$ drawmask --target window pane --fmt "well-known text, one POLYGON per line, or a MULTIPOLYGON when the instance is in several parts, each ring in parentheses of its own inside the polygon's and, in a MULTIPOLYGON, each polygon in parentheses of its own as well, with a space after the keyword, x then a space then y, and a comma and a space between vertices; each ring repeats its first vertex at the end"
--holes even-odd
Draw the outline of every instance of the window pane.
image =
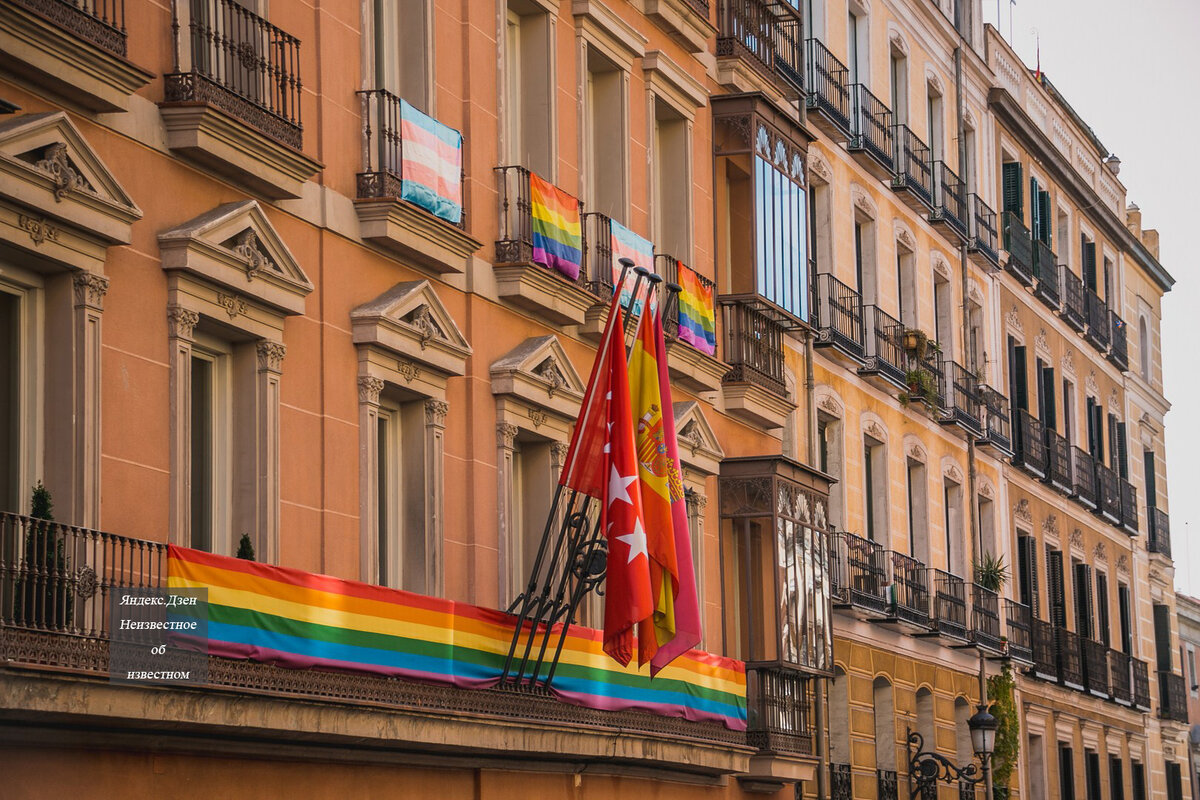
POLYGON ((190 547, 211 552, 213 529, 213 439, 214 433, 213 408, 214 394, 213 363, 205 358, 193 357, 191 363, 191 537, 190 547))
POLYGON ((0 292, 0 510, 16 511, 20 508, 22 487, 19 486, 19 422, 21 415, 19 396, 19 301, 16 295, 0 292))

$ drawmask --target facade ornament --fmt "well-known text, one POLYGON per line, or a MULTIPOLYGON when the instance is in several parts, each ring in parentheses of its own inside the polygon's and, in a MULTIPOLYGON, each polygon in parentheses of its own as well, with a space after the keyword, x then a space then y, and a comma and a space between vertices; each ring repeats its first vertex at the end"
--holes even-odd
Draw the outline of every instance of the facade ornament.
POLYGON ((433 319, 430 310, 428 306, 422 306, 416 310, 412 316, 412 324, 420 334, 419 342, 422 350, 426 348, 427 344, 435 338, 439 338, 440 331, 433 319))
POLYGON ((240 314, 245 314, 247 310, 247 305, 245 300, 239 296, 222 293, 217 293, 217 304, 224 308, 226 312, 231 319, 235 318, 240 314))
POLYGON ((948 280, 951 276, 951 269, 948 260, 944 254, 937 250, 931 251, 931 261, 933 270, 948 280))
POLYGON ((1105 542, 1101 541, 1098 542, 1093 551, 1093 561, 1108 564, 1108 559, 1105 542))
POLYGON ((1074 350, 1067 348, 1062 358, 1061 364, 1064 374, 1075 376, 1074 350))
POLYGON ((1120 402, 1117 389, 1113 388, 1108 399, 1108 405, 1109 411, 1115 415, 1120 416, 1120 402))
POLYGON ((962 474, 959 468, 952 464, 945 469, 945 475, 955 482, 961 484, 962 482, 962 474))
POLYGON ((554 442, 550 445, 551 461, 559 470, 565 462, 570 449, 569 444, 562 442, 554 442))
POLYGON ((868 435, 882 442, 886 440, 886 434, 883 428, 876 422, 873 420, 867 423, 864 430, 868 435))
POLYGON ((927 453, 919 444, 914 442, 910 447, 908 453, 909 457, 917 461, 924 463, 927 459, 927 453))
POLYGON ((1028 499, 1023 498, 1014 505, 1013 512, 1015 518, 1029 525, 1033 522, 1028 499))
POLYGON ((694 419, 687 423, 683 429, 677 435, 677 440, 681 443, 687 444, 693 456, 700 447, 702 443, 699 427, 694 419))
POLYGON ((1056 514, 1049 514, 1043 522, 1042 528, 1044 533, 1057 538, 1059 535, 1059 530, 1057 518, 1056 514))
POLYGON ((970 279, 968 286, 968 298, 976 304, 982 307, 984 304, 984 297, 979 285, 974 279, 970 279))
POLYGON ((765 125, 760 124, 756 130, 755 147, 756 153, 766 158, 770 158, 770 137, 765 125))
POLYGON ((281 372, 282 361, 286 353, 286 347, 283 343, 266 340, 257 342, 256 349, 258 360, 258 367, 260 371, 281 372))
POLYGON ((257 233, 252 229, 248 229, 237 236, 233 250, 246 261, 247 280, 251 281, 259 272, 268 267, 275 268, 275 266, 267 256, 262 253, 258 246, 257 233))
POLYGON ((907 251, 914 252, 917 248, 917 243, 914 235, 909 228, 897 219, 895 226, 895 234, 897 242, 901 244, 907 251))
POLYGON ((1123 553, 1118 556, 1116 563, 1116 568, 1119 573, 1125 574, 1129 574, 1129 563, 1128 554, 1123 553))
POLYGON ((500 447, 509 450, 514 449, 515 445, 515 438, 519 431, 518 427, 510 423, 505 422, 501 422, 496 425, 497 437, 497 442, 500 447))
POLYGON ((1023 333, 1023 327, 1017 307, 1015 303, 1005 317, 1005 321, 1008 327, 1019 333, 1023 333))
POLYGON ((1084 549, 1084 544, 1082 532, 1080 528, 1074 528, 1069 535, 1069 543, 1071 548, 1082 550, 1084 549))
POLYGON ((813 148, 809 148, 808 159, 809 182, 812 183, 814 179, 820 182, 828 184, 833 182, 833 177, 832 170, 824 156, 813 148))
POLYGON ((78 272, 73 275, 73 281, 76 306, 85 306, 103 311, 103 301, 108 289, 110 281, 107 277, 89 272, 78 272))
POLYGON ((532 406, 528 411, 528 415, 535 428, 537 428, 546 423, 548 416, 544 410, 532 406))
POLYGON ((85 600, 94 596, 99 588, 99 582, 98 577, 92 566, 85 565, 76 572, 76 593, 80 598, 85 600))
POLYGON ((853 184, 851 188, 852 200, 854 208, 870 219, 875 219, 877 215, 877 209, 865 190, 856 184, 853 184))
POLYGON ((36 247, 47 241, 59 242, 60 229, 43 219, 38 219, 21 214, 18 218, 18 227, 27 233, 36 247))
POLYGON ((843 409, 832 395, 826 394, 821 394, 818 399, 818 406, 823 410, 835 417, 841 418, 843 414, 843 409))
POLYGON ((1174 745, 1171 743, 1163 741, 1162 750, 1164 758, 1171 760, 1175 759, 1176 755, 1176 751, 1174 745))
POLYGON ((192 310, 176 305, 168 306, 167 316, 169 325, 169 336, 173 338, 192 340, 194 335, 194 329, 199 321, 199 314, 192 310))
POLYGON ((68 157, 66 145, 60 142, 48 146, 45 151, 45 157, 35 163, 36 168, 49 175, 54 183, 54 195, 56 202, 60 202, 71 191, 87 188, 87 184, 83 177, 72 166, 68 157))
POLYGON ((1036 335, 1034 339, 1035 348, 1045 353, 1049 353, 1050 347, 1046 331, 1043 327, 1036 335))
POLYGON ((685 490, 685 499, 689 513, 702 514, 709 501, 707 495, 702 492, 689 488, 685 490))
POLYGON ((420 370, 414 362, 407 360, 397 360, 397 371, 404 380, 409 383, 420 375, 420 370))
POLYGON ((1094 397, 1099 397, 1100 392, 1094 371, 1091 371, 1085 380, 1085 384, 1088 394, 1094 397))
POLYGON ((449 407, 446 401, 434 398, 425 400, 424 407, 426 424, 441 427, 445 427, 445 421, 449 407))
POLYGON ((1160 582, 1162 577, 1160 571, 1157 569, 1150 569, 1148 573, 1148 577, 1151 582, 1160 582))
POLYGON ((548 396, 552 398, 556 392, 567 385, 565 379, 555 363, 553 358, 548 358, 534 369, 534 373, 547 382, 548 386, 547 388, 548 396))
POLYGON ((980 495, 988 499, 995 499, 995 491, 990 482, 982 481, 979 490, 980 495))
POLYGON ((360 376, 357 381, 359 397, 359 402, 378 406, 381 393, 385 385, 383 380, 377 377, 371 376, 360 376))
POLYGON ((889 30, 889 42, 892 49, 906 57, 910 52, 909 47, 903 36, 894 28, 889 30))

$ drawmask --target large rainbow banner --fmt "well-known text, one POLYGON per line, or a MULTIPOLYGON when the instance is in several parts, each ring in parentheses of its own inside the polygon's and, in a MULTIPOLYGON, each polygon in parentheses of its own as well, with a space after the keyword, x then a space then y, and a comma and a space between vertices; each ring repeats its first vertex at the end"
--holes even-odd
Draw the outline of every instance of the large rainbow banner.
MULTIPOLYGON (((461 603, 178 547, 169 546, 168 587, 208 590, 208 654, 216 656, 260 661, 288 668, 364 672, 468 688, 484 688, 498 683, 516 622, 512 615, 461 603)), ((661 715, 722 724, 733 730, 746 729, 746 676, 743 662, 695 650, 685 653, 651 680, 648 673, 621 667, 602 652, 602 632, 572 625, 551 689, 564 702, 606 710, 640 709, 661 715)))
POLYGON ((698 274, 681 262, 678 266, 678 282, 681 288, 678 300, 678 337, 702 352, 713 355, 716 347, 715 324, 715 311, 712 285, 703 283, 698 274))
POLYGON ((578 199, 530 172, 530 187, 532 258, 534 262, 558 271, 572 280, 578 279, 582 261, 582 230, 578 199))
POLYGON ((401 149, 401 197, 452 223, 458 224, 462 218, 462 136, 458 131, 435 120, 401 99, 400 103, 401 149))

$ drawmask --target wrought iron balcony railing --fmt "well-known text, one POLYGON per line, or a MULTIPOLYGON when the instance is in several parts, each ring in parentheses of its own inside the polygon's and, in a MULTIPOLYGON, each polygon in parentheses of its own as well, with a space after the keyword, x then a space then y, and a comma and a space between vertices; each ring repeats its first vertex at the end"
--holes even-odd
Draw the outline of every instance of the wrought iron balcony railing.
POLYGON ((767 0, 721 0, 718 9, 719 33, 717 43, 717 56, 739 56, 768 79, 780 79, 795 92, 803 94, 804 41, 800 13, 792 4, 767 0))
POLYGON ((974 582, 971 586, 972 601, 971 618, 971 639, 978 647, 998 653, 1004 652, 1005 643, 1002 637, 999 609, 999 596, 994 592, 974 582))
POLYGON ((1037 282, 1033 293, 1051 309, 1057 311, 1061 306, 1059 275, 1059 267, 1056 257, 1049 244, 1039 240, 1033 242, 1033 271, 1037 282))
POLYGON ((859 83, 850 85, 852 106, 851 135, 848 145, 849 152, 861 152, 869 156, 877 165, 891 173, 895 166, 893 111, 868 90, 866 85, 859 83))
POLYGON ((930 216, 931 221, 943 223, 963 239, 968 238, 968 219, 965 182, 943 161, 934 161, 933 166, 933 174, 935 179, 934 208, 930 216))
POLYGON ((1149 711, 1151 707, 1149 679, 1149 670, 1147 662, 1133 657, 1131 661, 1132 671, 1133 705, 1145 711, 1149 711))
POLYGON ((830 538, 830 561, 832 592, 835 605, 854 608, 879 616, 886 616, 890 602, 887 596, 887 552, 880 544, 847 532, 833 532, 830 538))
POLYGON ((37 13, 73 35, 113 54, 125 57, 127 53, 127 35, 125 25, 125 0, 14 0, 17 4, 37 13))
POLYGON ((897 771, 891 770, 877 769, 877 800, 897 800, 898 796, 898 780, 897 771))
POLYGON ((1072 447, 1072 495, 1076 501, 1090 510, 1096 510, 1098 496, 1096 484, 1095 461, 1089 452, 1077 447, 1072 447))
POLYGON ((1159 714, 1160 718, 1184 723, 1188 723, 1187 700, 1187 693, 1183 676, 1169 671, 1160 670, 1157 674, 1158 678, 1160 702, 1159 714))
POLYGON ((1084 680, 1086 688, 1091 694, 1102 697, 1108 697, 1109 687, 1109 670, 1107 648, 1102 644, 1085 637, 1079 637, 1081 658, 1084 668, 1084 680))
POLYGON ((1045 444, 1045 436, 1042 422, 1022 409, 1014 409, 1013 414, 1014 445, 1013 464, 1020 467, 1037 479, 1045 478, 1048 467, 1048 456, 1045 444))
POLYGON ((905 326, 898 320, 886 313, 879 306, 866 306, 863 310, 867 328, 866 335, 865 362, 859 373, 866 375, 877 375, 885 379, 897 387, 904 387, 907 359, 902 343, 905 326))
POLYGON ((892 615, 897 621, 919 627, 927 627, 929 623, 929 592, 927 582, 927 570, 924 564, 908 555, 891 551, 889 558, 891 573, 892 615))
POLYGON ((983 434, 982 419, 981 398, 978 379, 966 368, 956 362, 945 360, 941 362, 941 394, 944 399, 945 415, 942 422, 956 424, 975 436, 979 436, 983 434))
POLYGON ((1031 235, 1018 214, 1006 211, 1001 214, 1001 227, 1003 246, 1010 256, 1004 268, 1024 286, 1032 287, 1034 283, 1033 266, 1033 247, 1031 235))
POLYGON ((822 115, 830 122, 834 129, 849 137, 851 132, 851 106, 848 68, 829 51, 819 39, 811 38, 806 41, 808 91, 804 98, 807 109, 822 115))
POLYGON ((758 749, 804 755, 814 755, 812 707, 813 678, 787 668, 753 666, 747 665, 747 743, 758 749))
MULTIPOLYGON (((533 253, 532 208, 530 194, 530 170, 522 166, 513 165, 495 167, 498 179, 500 210, 498 237, 495 244, 495 261, 499 265, 532 263, 533 253)), ((581 269, 577 277, 573 280, 563 273, 556 270, 547 270, 560 280, 582 286, 586 283, 586 273, 581 269)), ((583 216, 583 203, 578 201, 578 209, 581 220, 583 216)))
POLYGON ((727 382, 748 382, 756 384, 782 397, 787 397, 785 377, 784 329, 774 318, 739 300, 724 299, 720 302, 724 345, 721 358, 732 367, 723 380, 727 382))
POLYGON ((831 763, 829 767, 830 771, 830 783, 829 792, 830 800, 854 800, 853 789, 853 778, 850 764, 831 763))
MULTIPOLYGON (((662 277, 665 285, 675 284, 679 286, 679 260, 668 254, 655 254, 655 272, 662 277)), ((669 342, 678 339, 679 327, 679 305, 677 297, 668 300, 665 305, 663 313, 664 336, 669 342)), ((715 299, 717 295, 716 286, 713 281, 697 273, 694 277, 700 285, 710 292, 715 299)))
POLYGON ((1002 453, 1008 455, 1012 455, 1011 417, 1008 398, 997 390, 985 385, 980 385, 980 398, 984 414, 984 433, 981 443, 992 445, 1002 453))
POLYGON ((906 124, 893 125, 895 146, 895 164, 892 185, 893 189, 905 191, 929 211, 934 210, 932 163, 930 149, 906 124))
POLYGON ((1087 307, 1084 293, 1085 289, 1082 279, 1070 270, 1067 265, 1059 265, 1062 302, 1060 314, 1066 323, 1077 332, 1084 332, 1087 322, 1087 307))
POLYGON ((1107 650, 1109 671, 1109 694, 1114 701, 1127 705, 1132 704, 1131 658, 1123 652, 1111 648, 1107 650))
MULTIPOLYGON (((606 215, 596 212, 585 212, 581 217, 583 246, 580 280, 587 289, 605 301, 611 300, 615 286, 613 274, 612 219, 606 215)), ((648 267, 652 265, 640 265, 648 267)))
POLYGON ((968 242, 968 251, 973 254, 977 254, 987 269, 996 269, 999 265, 997 220, 996 213, 976 194, 971 194, 969 198, 970 212, 970 228, 968 242))
POLYGON ((864 311, 861 297, 857 291, 840 281, 829 273, 821 273, 816 276, 814 311, 815 315, 815 326, 818 330, 816 346, 833 346, 851 358, 860 361, 865 357, 864 311))
POLYGON ((1045 437, 1047 457, 1047 468, 1046 475, 1044 480, 1055 488, 1065 493, 1070 493, 1072 489, 1072 474, 1071 447, 1066 439, 1051 428, 1046 427, 1045 432, 1045 437))
POLYGON ((968 639, 966 593, 965 583, 962 578, 939 569, 931 568, 929 581, 931 586, 930 621, 933 628, 944 636, 965 641, 968 639))
POLYGON ((1110 310, 1110 320, 1111 338, 1108 360, 1123 372, 1128 370, 1129 366, 1127 335, 1127 328, 1122 318, 1114 311, 1110 310))
POLYGON ((1121 523, 1126 532, 1132 535, 1137 535, 1139 528, 1137 494, 1136 488, 1127 480, 1119 477, 1119 492, 1121 500, 1121 523))
POLYGON ((1118 476, 1113 470, 1097 461, 1096 466, 1097 504, 1097 513, 1110 523, 1116 525, 1121 524, 1121 500, 1118 476))
POLYGON ((1105 352, 1109 346, 1111 335, 1111 326, 1106 302, 1089 289, 1084 288, 1085 304, 1087 312, 1087 326, 1084 336, 1099 352, 1105 352))
POLYGON ((1055 629, 1052 624, 1035 617, 1032 621, 1033 669, 1035 675, 1043 680, 1052 681, 1058 680, 1057 642, 1055 635, 1055 629))
POLYGON ((300 57, 300 40, 251 12, 235 0, 190 0, 190 18, 186 37, 176 36, 175 70, 165 76, 165 101, 170 102, 191 102, 208 103, 288 146, 298 149, 302 147, 300 57), (181 60, 180 41, 189 51, 181 60))
POLYGON ((1080 637, 1076 633, 1065 628, 1056 627, 1055 631, 1059 679, 1062 684, 1079 691, 1085 691, 1084 675, 1080 637))
POLYGON ((1172 558, 1169 519, 1167 512, 1157 507, 1147 507, 1148 528, 1147 547, 1149 552, 1165 555, 1168 559, 1172 558))
POLYGON ((1013 660, 1029 664, 1033 663, 1033 649, 1032 614, 1028 606, 1006 598, 1004 601, 1007 638, 1007 653, 1013 660))

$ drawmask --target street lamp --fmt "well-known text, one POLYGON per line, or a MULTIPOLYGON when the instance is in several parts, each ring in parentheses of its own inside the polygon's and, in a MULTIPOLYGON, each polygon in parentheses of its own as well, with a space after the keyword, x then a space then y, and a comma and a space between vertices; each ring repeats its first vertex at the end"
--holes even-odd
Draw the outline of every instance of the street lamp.
POLYGON ((907 740, 911 751, 914 745, 916 751, 910 758, 910 775, 914 778, 910 794, 912 798, 936 796, 936 784, 939 780, 943 782, 975 785, 985 781, 990 758, 994 750, 996 732, 999 724, 996 718, 988 712, 986 704, 980 704, 975 714, 966 721, 968 727, 974 752, 979 761, 978 765, 973 761, 960 767, 938 753, 925 751, 923 737, 919 732, 909 729, 907 740))

